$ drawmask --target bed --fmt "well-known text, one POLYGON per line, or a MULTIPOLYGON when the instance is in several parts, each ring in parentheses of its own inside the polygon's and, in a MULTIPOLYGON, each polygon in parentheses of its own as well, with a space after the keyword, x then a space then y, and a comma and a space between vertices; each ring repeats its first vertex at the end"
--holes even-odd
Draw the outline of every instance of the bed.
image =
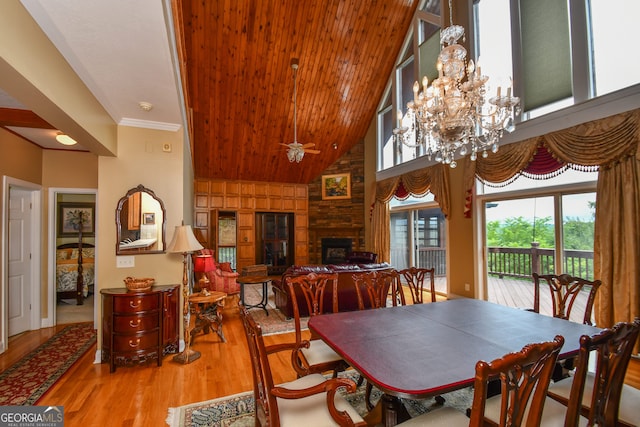
POLYGON ((82 282, 78 281, 79 254, 78 243, 69 243, 60 245, 56 248, 56 297, 57 301, 64 299, 76 299, 78 305, 82 305, 84 300, 89 295, 89 289, 93 289, 94 285, 95 269, 95 250, 92 244, 82 243, 82 282))

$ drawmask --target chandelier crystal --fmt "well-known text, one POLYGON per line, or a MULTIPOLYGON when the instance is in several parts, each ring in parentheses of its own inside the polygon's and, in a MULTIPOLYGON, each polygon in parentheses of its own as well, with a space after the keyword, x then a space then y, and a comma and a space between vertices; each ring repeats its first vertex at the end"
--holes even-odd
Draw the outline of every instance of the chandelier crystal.
POLYGON ((466 61, 467 52, 465 48, 456 42, 464 36, 464 27, 452 24, 452 2, 449 0, 450 26, 444 29, 441 34, 442 49, 437 60, 438 77, 432 81, 430 87, 426 75, 422 80, 422 91, 417 80, 413 86, 414 99, 407 103, 407 114, 402 118, 402 112, 398 111, 399 126, 392 131, 397 139, 410 148, 422 147, 424 153, 429 160, 434 159, 453 168, 457 166, 455 158, 457 152, 461 157, 471 153, 471 160, 476 160, 478 153, 487 158, 488 151, 497 152, 499 139, 503 136, 504 129, 510 132, 514 130, 514 115, 519 114, 519 98, 511 96, 512 86, 507 87, 504 96, 500 86, 493 95, 487 94, 487 84, 489 77, 482 75, 480 66, 475 67, 473 60, 466 61))

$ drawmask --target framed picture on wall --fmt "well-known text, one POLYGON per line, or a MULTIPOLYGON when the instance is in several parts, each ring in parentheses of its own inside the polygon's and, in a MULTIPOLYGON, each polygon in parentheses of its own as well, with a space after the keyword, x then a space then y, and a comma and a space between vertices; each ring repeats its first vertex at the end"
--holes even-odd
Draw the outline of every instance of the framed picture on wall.
POLYGON ((347 199, 351 199, 351 192, 350 173, 341 174, 323 175, 322 178, 322 199, 326 200, 347 199))
POLYGON ((58 204, 58 237, 66 237, 77 236, 81 223, 83 236, 95 236, 95 203, 67 203, 63 202, 58 204))
POLYGON ((148 213, 143 213, 143 224, 146 225, 150 225, 155 224, 155 213, 150 212, 152 213, 146 212, 148 213))

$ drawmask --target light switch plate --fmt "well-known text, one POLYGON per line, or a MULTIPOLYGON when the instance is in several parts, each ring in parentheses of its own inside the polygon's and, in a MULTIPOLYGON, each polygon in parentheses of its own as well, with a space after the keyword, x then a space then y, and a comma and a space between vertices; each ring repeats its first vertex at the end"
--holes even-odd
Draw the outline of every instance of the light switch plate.
POLYGON ((116 259, 116 267, 119 268, 130 268, 135 267, 135 260, 134 256, 117 256, 116 259))

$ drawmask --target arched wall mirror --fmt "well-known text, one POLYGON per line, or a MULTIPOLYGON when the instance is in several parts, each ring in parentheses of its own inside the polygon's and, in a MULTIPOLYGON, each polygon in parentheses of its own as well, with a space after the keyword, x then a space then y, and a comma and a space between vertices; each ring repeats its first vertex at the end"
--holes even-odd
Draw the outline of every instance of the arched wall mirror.
POLYGON ((116 228, 117 232, 116 255, 134 255, 164 253, 166 246, 165 239, 166 213, 163 202, 157 197, 153 191, 139 184, 138 186, 129 190, 126 195, 119 200, 116 211, 116 228))

